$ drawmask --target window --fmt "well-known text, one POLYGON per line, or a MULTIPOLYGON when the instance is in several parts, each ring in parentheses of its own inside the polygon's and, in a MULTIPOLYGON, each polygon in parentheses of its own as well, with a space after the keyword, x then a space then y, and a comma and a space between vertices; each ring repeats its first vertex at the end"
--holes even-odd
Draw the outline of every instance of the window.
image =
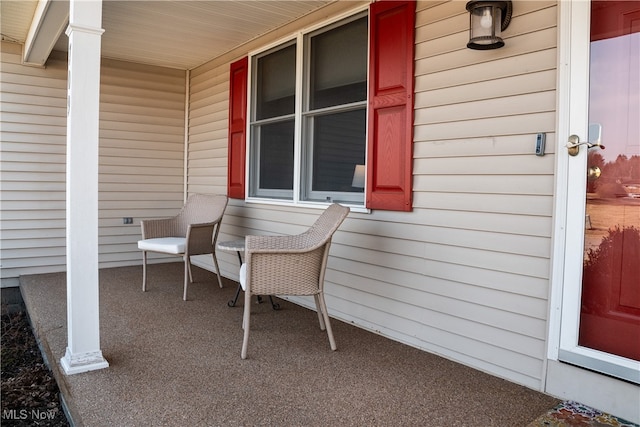
POLYGON ((244 199, 247 188, 249 198, 293 202, 338 202, 365 206, 371 209, 410 211, 412 207, 413 71, 415 1, 391 1, 379 0, 369 5, 369 15, 360 14, 307 34, 249 58, 243 58, 230 65, 228 184, 228 197, 244 199), (247 130, 249 134, 249 150, 245 150, 247 130), (362 176, 363 170, 366 176, 366 188, 362 176), (251 60, 251 77, 247 77, 251 60), (249 169, 245 175, 245 163, 249 169))
POLYGON ((368 32, 367 15, 361 15, 308 34, 252 58, 252 87, 250 123, 249 197, 320 202, 331 201, 364 204, 364 188, 352 186, 356 165, 365 163, 366 140, 367 66, 368 32))
POLYGON ((254 92, 252 98, 250 158, 250 196, 281 199, 293 199, 295 126, 296 64, 296 45, 293 43, 253 58, 253 84, 254 92))

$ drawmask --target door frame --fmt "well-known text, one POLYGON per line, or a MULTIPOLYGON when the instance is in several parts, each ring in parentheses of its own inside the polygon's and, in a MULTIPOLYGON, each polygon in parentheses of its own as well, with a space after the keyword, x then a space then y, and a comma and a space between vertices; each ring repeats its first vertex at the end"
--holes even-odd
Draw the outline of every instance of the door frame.
POLYGON ((584 242, 586 173, 575 179, 569 179, 571 167, 586 167, 586 148, 582 146, 578 157, 569 156, 566 146, 569 135, 575 134, 585 141, 588 134, 588 94, 589 72, 590 2, 581 0, 560 0, 558 4, 558 46, 556 180, 553 231, 547 354, 544 378, 544 390, 556 396, 572 399, 625 418, 636 423, 640 422, 640 412, 637 408, 640 389, 637 385, 610 377, 614 370, 622 367, 619 377, 637 374, 640 364, 631 363, 626 359, 578 346, 578 330, 581 300, 581 275, 583 251, 583 243, 578 244, 576 249, 574 242, 584 242), (596 373, 607 371, 607 375, 596 373))

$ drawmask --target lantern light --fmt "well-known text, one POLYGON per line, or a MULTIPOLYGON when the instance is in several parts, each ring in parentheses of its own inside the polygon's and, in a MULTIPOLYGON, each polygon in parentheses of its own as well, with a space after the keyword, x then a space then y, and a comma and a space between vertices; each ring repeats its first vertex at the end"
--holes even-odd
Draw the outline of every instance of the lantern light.
POLYGON ((512 1, 470 1, 466 4, 466 8, 470 13, 470 38, 467 47, 471 49, 480 50, 485 50, 496 49, 504 46, 504 42, 501 37, 501 32, 507 28, 511 20, 512 14, 512 1))

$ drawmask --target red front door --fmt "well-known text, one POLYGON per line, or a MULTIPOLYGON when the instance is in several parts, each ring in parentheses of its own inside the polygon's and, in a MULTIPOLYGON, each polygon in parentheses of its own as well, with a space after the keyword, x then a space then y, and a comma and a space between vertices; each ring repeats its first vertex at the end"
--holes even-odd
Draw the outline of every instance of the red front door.
POLYGON ((640 361, 640 1, 593 1, 591 8, 590 81, 589 96, 589 127, 600 130, 589 137, 600 137, 602 145, 607 149, 591 148, 587 158, 587 183, 585 247, 582 287, 582 298, 578 345, 631 359, 640 361))

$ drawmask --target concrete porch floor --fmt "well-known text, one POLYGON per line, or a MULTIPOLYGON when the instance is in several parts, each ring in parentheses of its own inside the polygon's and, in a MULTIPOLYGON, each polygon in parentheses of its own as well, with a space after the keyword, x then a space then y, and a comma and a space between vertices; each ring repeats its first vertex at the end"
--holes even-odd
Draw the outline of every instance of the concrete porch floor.
POLYGON ((20 277, 20 288, 36 334, 59 385, 73 424, 77 426, 253 426, 524 426, 559 403, 557 399, 333 319, 332 324, 338 348, 335 353, 330 350, 326 332, 319 330, 316 312, 279 299, 281 311, 273 311, 269 302, 253 306, 248 358, 241 361, 243 297, 233 309, 226 304, 233 297, 237 283, 224 279, 224 289, 220 289, 213 273, 194 267, 194 283, 189 286, 189 301, 182 301, 182 263, 150 265, 147 292, 141 292, 142 267, 103 268, 100 272, 101 349, 110 366, 102 370, 67 376, 60 371, 60 358, 64 355, 67 343, 66 314, 66 273, 45 274, 20 277))

